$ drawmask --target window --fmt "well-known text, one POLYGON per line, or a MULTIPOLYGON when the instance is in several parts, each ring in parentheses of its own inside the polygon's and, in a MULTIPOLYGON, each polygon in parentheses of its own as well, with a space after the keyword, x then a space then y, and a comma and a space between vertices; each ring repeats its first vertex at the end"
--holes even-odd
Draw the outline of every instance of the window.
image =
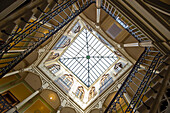
POLYGON ((68 92, 71 88, 74 82, 73 80, 73 76, 71 74, 67 75, 69 74, 65 74, 63 75, 56 80, 55 79, 55 83, 67 93, 68 93, 68 92))
POLYGON ((63 79, 63 83, 64 81, 66 85, 70 87, 73 85, 73 77, 70 73, 69 75, 67 74, 63 75, 61 78, 63 79))
POLYGON ((19 100, 15 97, 14 96, 10 91, 7 91, 1 94, 0 95, 0 113, 4 113, 8 110, 12 108, 14 106, 19 103, 19 100))
POLYGON ((118 56, 122 57, 120 53, 118 51, 114 51, 114 53, 118 56))
POLYGON ((54 64, 46 67, 54 74, 57 73, 60 69, 60 65, 54 64))
POLYGON ((47 60, 45 61, 48 61, 56 59, 59 55, 59 53, 51 52, 51 53, 47 60))
POLYGON ((64 48, 70 44, 71 39, 69 39, 65 40, 65 42, 58 48, 64 48))
POLYGON ((107 82, 108 78, 108 74, 104 74, 102 77, 101 81, 100 82, 100 88, 102 86, 107 82))
POLYGON ((86 26, 88 29, 88 30, 92 32, 93 31, 91 27, 90 26, 86 24, 86 26))
POLYGON ((120 62, 118 63, 116 63, 114 67, 115 70, 119 70, 123 68, 123 64, 120 62))
POLYGON ((106 46, 92 33, 88 30, 84 28, 80 33, 76 39, 74 41, 67 49, 62 55, 59 60, 59 61, 63 64, 75 75, 88 87, 90 87, 107 69, 118 59, 117 55, 114 54, 113 51, 106 46))
POLYGON ((71 39, 66 36, 63 35, 61 39, 60 37, 60 39, 57 43, 53 48, 53 50, 58 50, 59 48, 63 48, 67 47, 70 43, 71 39))
POLYGON ((73 26, 72 32, 74 33, 78 33, 80 31, 81 27, 80 23, 78 21, 74 27, 73 26))
POLYGON ((94 97, 96 96, 97 92, 95 91, 95 87, 93 86, 89 92, 89 95, 88 100, 90 100, 94 97))
POLYGON ((104 74, 101 79, 100 84, 100 89, 99 87, 100 92, 98 93, 102 93, 113 81, 112 77, 108 74, 104 74))
POLYGON ((79 99, 83 100, 84 96, 84 90, 83 86, 79 86, 76 91, 75 94, 79 99))

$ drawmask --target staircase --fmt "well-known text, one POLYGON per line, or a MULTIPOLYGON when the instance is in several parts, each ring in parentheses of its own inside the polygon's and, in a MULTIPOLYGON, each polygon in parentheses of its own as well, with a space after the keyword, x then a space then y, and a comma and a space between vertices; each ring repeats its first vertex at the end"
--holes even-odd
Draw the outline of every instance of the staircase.
MULTIPOLYGON (((71 21, 78 15, 93 3, 95 3, 95 1, 91 0, 40 0, 38 1, 33 1, 18 12, 17 11, 12 15, 8 15, 10 16, 5 19, 0 21, 0 56, 0 78, 1 78, 21 61, 33 51, 43 43, 51 37, 58 31, 68 23, 71 21)), ((102 9, 104 10, 118 22, 122 26, 140 42, 145 42, 150 41, 139 29, 116 9, 116 7, 111 4, 106 0, 103 0, 101 6, 102 9)))
POLYGON ((145 48, 145 50, 140 57, 131 71, 126 79, 105 111, 105 113, 122 113, 127 112, 134 113, 132 112, 143 113, 154 113, 158 110, 159 104, 168 84, 169 80, 169 75, 168 77, 170 66, 169 67, 170 62, 170 58, 167 56, 162 56, 157 50, 156 52, 154 48, 145 48))
POLYGON ((80 0, 82 1, 76 0, 66 0, 57 2, 56 0, 44 0, 44 1, 40 3, 37 1, 33 1, 33 3, 29 5, 28 3, 28 7, 33 7, 35 4, 36 8, 35 6, 32 11, 28 11, 21 16, 17 18, 18 17, 12 18, 16 19, 12 21, 15 21, 10 23, 3 27, 3 23, 6 22, 2 20, 0 23, 0 28, 2 28, 0 34, 1 45, 0 46, 0 78, 1 78, 8 72, 17 64, 29 54, 52 36, 59 30, 72 20, 84 10, 91 4, 94 2, 91 0, 80 0))
MULTIPOLYGON (((59 0, 35 0, 24 9, 23 7, 23 12, 17 13, 15 17, 11 16, 7 17, 6 20, 0 21, 0 79, 15 66, 33 51, 47 40, 68 23, 74 19, 78 15, 93 3, 96 1, 90 0, 60 0, 57 2, 59 0), (32 8, 29 10, 27 9, 32 8)), ((109 105, 105 111, 105 113, 110 112, 120 113, 129 112, 151 113, 158 109, 158 107, 156 104, 160 102, 165 91, 168 83, 169 78, 168 74, 170 61, 168 56, 164 56, 155 48, 146 47, 144 51, 136 63, 128 76, 109 105)), ((150 41, 148 37, 144 34, 131 22, 112 4, 106 0, 102 0, 101 8, 109 14, 113 18, 131 34, 140 42, 145 42, 150 41)))

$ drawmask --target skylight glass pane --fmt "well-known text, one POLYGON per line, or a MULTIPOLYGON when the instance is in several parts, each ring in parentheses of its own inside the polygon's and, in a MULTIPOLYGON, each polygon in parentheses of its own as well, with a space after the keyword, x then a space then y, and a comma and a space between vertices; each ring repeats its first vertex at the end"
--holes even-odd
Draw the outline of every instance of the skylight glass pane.
MULTIPOLYGON (((73 63, 71 66, 72 70, 75 70, 81 65, 77 62, 73 63)), ((70 62, 70 64, 71 64, 71 63, 70 62)))
POLYGON ((96 65, 99 69, 100 67, 100 71, 101 69, 103 73, 105 70, 102 66, 101 68, 101 66, 98 62, 96 65))
POLYGON ((95 81, 96 79, 96 77, 95 79, 93 75, 95 75, 90 73, 89 76, 91 76, 90 79, 91 77, 91 81, 95 81))
POLYGON ((115 54, 110 51, 105 45, 86 29, 84 29, 78 36, 71 45, 72 46, 68 47, 64 54, 60 57, 60 62, 62 63, 82 81, 86 86, 91 87, 89 86, 98 79, 110 66, 110 65, 114 63, 117 58, 112 58, 115 54))
POLYGON ((66 60, 63 60, 63 61, 66 66, 68 66, 68 64, 69 64, 74 61, 70 61, 74 59, 67 59, 67 62, 64 62, 66 60))
POLYGON ((90 38, 88 43, 92 46, 92 47, 99 42, 93 37, 91 39, 90 38))
POLYGON ((81 47, 81 48, 85 46, 86 45, 80 42, 82 41, 76 40, 75 41, 75 45, 77 45, 77 47, 81 47))
POLYGON ((71 62, 67 64, 67 67, 74 67, 73 64, 77 64, 76 63, 74 59, 70 59, 74 61, 69 61, 71 62))
POLYGON ((101 66, 102 67, 103 67, 106 71, 107 67, 100 59, 99 63, 101 66))
POLYGON ((98 67, 97 69, 95 68, 94 68, 92 69, 93 73, 95 73, 97 76, 95 76, 96 80, 98 78, 98 75, 102 74, 98 71, 98 67))

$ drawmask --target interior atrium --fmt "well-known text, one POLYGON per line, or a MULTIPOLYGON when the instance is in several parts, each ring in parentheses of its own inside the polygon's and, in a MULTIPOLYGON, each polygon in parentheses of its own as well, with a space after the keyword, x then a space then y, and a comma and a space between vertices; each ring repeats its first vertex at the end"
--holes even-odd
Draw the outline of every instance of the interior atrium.
POLYGON ((101 0, 13 0, 7 1, 3 0, 0 3, 0 92, 0 112, 3 113, 168 113, 170 110, 170 63, 169 54, 170 48, 169 44, 170 40, 169 23, 170 10, 169 8, 170 2, 166 0, 101 0))

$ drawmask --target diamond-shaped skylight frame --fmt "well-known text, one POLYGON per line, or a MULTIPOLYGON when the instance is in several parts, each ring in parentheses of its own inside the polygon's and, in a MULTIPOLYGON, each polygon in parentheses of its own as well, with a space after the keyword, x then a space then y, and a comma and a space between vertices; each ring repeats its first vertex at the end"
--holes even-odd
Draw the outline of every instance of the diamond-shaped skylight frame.
POLYGON ((87 29, 83 29, 79 35, 74 41, 67 49, 63 55, 59 59, 61 63, 62 63, 73 73, 88 87, 94 83, 112 64, 119 58, 108 48, 99 40, 89 31, 87 29))

